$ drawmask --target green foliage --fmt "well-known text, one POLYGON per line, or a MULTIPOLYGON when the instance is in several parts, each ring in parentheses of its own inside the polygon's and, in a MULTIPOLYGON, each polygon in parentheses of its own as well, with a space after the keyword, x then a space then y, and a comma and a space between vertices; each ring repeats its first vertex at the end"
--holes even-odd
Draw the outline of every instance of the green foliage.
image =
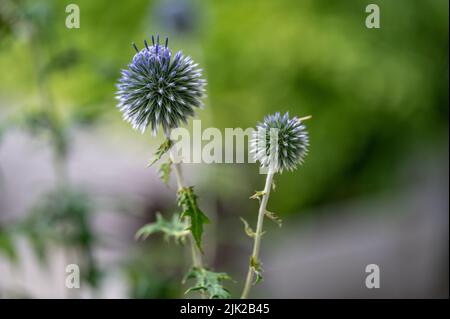
POLYGON ((161 164, 159 170, 158 169, 159 175, 160 177, 165 184, 168 185, 172 168, 173 161, 169 158, 166 162, 161 164))
POLYGON ((63 242, 69 245, 91 245, 95 240, 89 222, 89 217, 92 211, 88 195, 82 192, 66 187, 62 187, 47 193, 32 210, 27 218, 22 225, 23 228, 29 230, 33 228, 38 231, 44 233, 48 233, 59 242, 63 242))
POLYGON ((128 283, 128 291, 129 297, 133 299, 170 298, 177 298, 179 291, 177 291, 177 286, 170 276, 162 276, 155 271, 150 271, 148 265, 144 265, 139 268, 138 267, 125 269, 125 272, 128 283))
POLYGON ((79 61, 80 57, 80 52, 73 47, 69 47, 53 55, 49 62, 44 66, 44 72, 48 73, 56 71, 66 71, 73 67, 75 67, 79 61))
POLYGON ((55 152, 59 155, 63 156, 67 153, 68 147, 68 137, 66 124, 57 113, 55 110, 45 107, 41 108, 37 107, 31 107, 23 110, 19 113, 13 116, 6 121, 9 123, 3 125, 5 130, 17 127, 29 132, 33 135, 37 135, 41 134, 49 137, 55 152))
POLYGON ((67 187, 61 187, 46 194, 32 209, 24 221, 22 221, 18 227, 19 231, 28 238, 35 251, 36 255, 42 262, 46 262, 49 245, 51 243, 77 249, 80 253, 80 264, 87 271, 83 271, 83 279, 89 284, 94 287, 98 285, 101 275, 94 257, 93 256, 93 250, 94 246, 98 241, 90 224, 91 218, 93 212, 91 203, 88 195, 75 189, 67 187))
POLYGON ((15 245, 12 232, 5 230, 0 227, 0 253, 3 253, 9 260, 13 261, 13 262, 17 260, 17 254, 15 245))
POLYGON ((158 148, 148 166, 149 167, 151 166, 159 160, 161 159, 161 157, 169 151, 173 145, 173 141, 168 138, 158 147, 158 148))
POLYGON ((186 217, 190 217, 190 224, 189 228, 191 232, 199 250, 203 253, 201 240, 202 242, 203 225, 210 222, 206 215, 202 212, 198 206, 197 201, 197 196, 193 191, 193 186, 181 188, 177 193, 178 197, 177 201, 182 210, 181 218, 186 217))
POLYGON ((174 274, 180 272, 177 263, 170 262, 173 258, 178 256, 179 249, 174 249, 168 252, 166 245, 161 246, 139 246, 137 250, 130 250, 126 258, 120 264, 120 269, 126 278, 127 284, 128 297, 134 299, 156 299, 179 298, 181 292, 179 282, 173 278, 174 274), (160 257, 154 258, 155 254, 160 257), (150 249, 152 253, 148 253, 150 249))
POLYGON ((164 234, 164 238, 167 240, 171 237, 173 237, 176 243, 185 243, 185 239, 189 232, 187 223, 181 219, 180 219, 178 214, 174 214, 170 220, 165 220, 161 214, 157 212, 156 218, 156 222, 148 224, 139 229, 135 235, 136 239, 142 238, 145 239, 152 234, 160 232, 164 234))
POLYGON ((255 282, 252 284, 255 285, 261 281, 263 280, 262 271, 263 273, 261 261, 257 260, 254 256, 251 256, 250 261, 250 267, 253 272, 254 272, 255 276, 255 282))
MULTIPOLYGON (((256 1, 233 1, 214 1, 213 8, 218 14, 218 23, 214 23, 214 31, 206 37, 208 79, 211 83, 208 94, 213 104, 220 103, 221 107, 211 108, 214 118, 213 124, 221 127, 249 127, 266 113, 289 111, 291 115, 312 114, 316 120, 308 124, 312 142, 310 156, 303 169, 277 177, 277 186, 282 190, 271 198, 271 203, 281 211, 294 214, 303 214, 305 206, 337 201, 379 191, 390 191, 389 187, 396 187, 394 172, 419 144, 426 149, 437 142, 435 136, 448 136, 448 12, 449 2, 438 0, 411 2, 407 0, 390 1, 384 0, 377 2, 381 8, 381 30, 368 30, 364 25, 364 8, 369 2, 360 1, 298 0, 277 1, 265 0, 258 1, 258 11, 253 10, 256 1), (277 37, 277 45, 265 45, 266 39, 277 37), (230 61, 229 56, 241 53, 230 61), (295 196, 289 191, 295 189, 295 196)), ((249 178, 247 185, 257 182, 249 178)))
POLYGON ((184 279, 183 282, 189 279, 195 279, 195 285, 189 288, 185 293, 186 294, 192 292, 197 291, 206 295, 211 299, 226 299, 230 298, 230 294, 228 290, 222 286, 222 282, 225 280, 232 280, 227 274, 223 272, 219 273, 208 270, 204 268, 193 267, 187 274, 184 279))

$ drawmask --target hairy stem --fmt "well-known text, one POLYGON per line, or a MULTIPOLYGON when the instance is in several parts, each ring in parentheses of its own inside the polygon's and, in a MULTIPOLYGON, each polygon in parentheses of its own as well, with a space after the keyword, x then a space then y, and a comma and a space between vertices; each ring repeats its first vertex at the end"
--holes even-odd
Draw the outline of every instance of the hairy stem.
MULTIPOLYGON (((263 230, 263 223, 266 210, 267 203, 269 198, 274 173, 271 170, 267 175, 265 184, 264 193, 261 200, 258 215, 257 226, 254 238, 254 242, 252 254, 250 260, 258 261, 259 257, 261 241, 263 230)), ((254 271, 252 268, 251 262, 249 262, 249 267, 244 288, 240 299, 244 299, 248 298, 253 281, 254 271)))
MULTIPOLYGON (((171 149, 170 156, 170 157, 173 163, 174 171, 176 178, 178 187, 178 191, 179 190, 183 188, 186 187, 183 176, 181 168, 181 164, 176 161, 175 162, 174 156, 172 151, 171 149)), ((191 233, 190 240, 191 250, 193 266, 196 267, 201 268, 203 265, 201 256, 195 244, 195 241, 191 233)))

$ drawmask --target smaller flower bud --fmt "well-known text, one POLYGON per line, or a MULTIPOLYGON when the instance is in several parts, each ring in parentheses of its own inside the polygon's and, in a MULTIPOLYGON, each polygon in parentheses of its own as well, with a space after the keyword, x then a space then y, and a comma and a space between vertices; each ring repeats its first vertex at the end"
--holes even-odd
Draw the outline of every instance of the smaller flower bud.
POLYGON ((309 136, 305 126, 298 117, 290 118, 288 112, 282 116, 278 113, 265 117, 263 122, 257 124, 256 130, 253 135, 250 142, 251 148, 251 152, 256 160, 259 161, 262 167, 267 167, 275 171, 281 172, 285 169, 291 171, 295 169, 299 164, 302 164, 308 152, 309 142, 309 136))

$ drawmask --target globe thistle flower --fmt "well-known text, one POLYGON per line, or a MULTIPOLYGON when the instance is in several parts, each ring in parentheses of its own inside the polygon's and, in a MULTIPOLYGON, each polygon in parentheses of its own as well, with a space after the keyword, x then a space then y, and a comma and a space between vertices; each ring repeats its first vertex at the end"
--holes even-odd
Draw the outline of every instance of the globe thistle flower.
POLYGON ((133 128, 144 132, 150 124, 153 134, 156 134, 161 125, 166 135, 170 135, 170 130, 179 126, 181 122, 186 123, 189 117, 195 114, 194 109, 203 105, 201 100, 204 96, 206 81, 201 78, 202 72, 189 56, 184 56, 181 51, 177 52, 172 60, 172 52, 168 47, 168 38, 166 38, 164 46, 159 44, 159 35, 155 42, 153 35, 151 47, 144 40, 145 48, 139 50, 133 42, 136 53, 127 69, 122 70, 117 92, 118 108, 123 114, 123 118, 132 124, 133 128))
POLYGON ((290 118, 288 112, 281 116, 278 112, 273 115, 265 116, 263 123, 258 123, 250 142, 251 152, 256 160, 259 161, 262 167, 270 167, 274 172, 286 170, 293 171, 298 165, 303 163, 304 159, 308 152, 309 142, 309 137, 306 128, 301 119, 296 117, 290 118))

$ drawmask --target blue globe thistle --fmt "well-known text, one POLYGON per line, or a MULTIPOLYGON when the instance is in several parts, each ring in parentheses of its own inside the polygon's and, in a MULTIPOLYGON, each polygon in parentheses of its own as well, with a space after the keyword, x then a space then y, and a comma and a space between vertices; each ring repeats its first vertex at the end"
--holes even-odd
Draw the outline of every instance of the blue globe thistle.
POLYGON ((303 163, 304 159, 308 152, 309 142, 309 136, 305 126, 300 119, 296 117, 290 118, 288 112, 281 116, 278 112, 273 115, 266 116, 263 122, 257 124, 257 126, 250 141, 251 151, 257 161, 259 161, 262 167, 268 167, 277 172, 281 172, 286 169, 290 171, 295 169, 298 165, 303 163))
POLYGON ((194 108, 203 106, 202 100, 204 96, 206 81, 202 77, 201 71, 189 56, 185 57, 180 50, 172 59, 172 52, 168 47, 168 41, 167 37, 164 46, 159 44, 159 35, 155 42, 153 35, 151 47, 144 40, 145 48, 139 50, 133 42, 136 53, 127 69, 122 70, 117 92, 118 108, 123 114, 123 118, 132 124, 133 128, 138 129, 143 133, 150 124, 153 134, 156 134, 161 125, 166 135, 170 135, 170 130, 179 126, 181 122, 186 123, 189 117, 195 114, 194 108))

